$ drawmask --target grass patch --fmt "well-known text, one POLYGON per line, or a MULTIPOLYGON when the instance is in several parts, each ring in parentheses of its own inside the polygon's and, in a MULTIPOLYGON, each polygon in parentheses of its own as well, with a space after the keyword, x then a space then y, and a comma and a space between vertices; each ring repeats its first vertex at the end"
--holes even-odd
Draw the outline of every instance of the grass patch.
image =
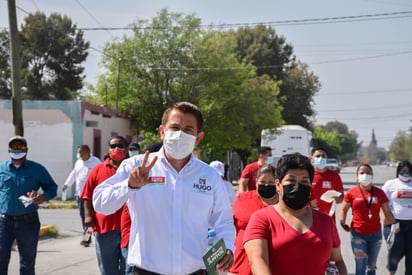
POLYGON ((57 227, 53 225, 42 225, 39 234, 40 236, 44 236, 55 237, 57 236, 59 232, 57 227))
POLYGON ((60 200, 51 200, 49 201, 44 203, 38 206, 41 208, 54 209, 77 209, 77 201, 75 200, 68 200, 64 201, 60 200))

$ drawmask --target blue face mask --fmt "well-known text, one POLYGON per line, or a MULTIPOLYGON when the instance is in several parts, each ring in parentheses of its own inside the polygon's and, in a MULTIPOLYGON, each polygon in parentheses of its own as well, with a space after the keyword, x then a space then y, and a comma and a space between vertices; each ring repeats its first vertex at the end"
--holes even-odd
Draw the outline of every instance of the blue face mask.
POLYGON ((274 157, 270 156, 266 159, 266 164, 269 165, 273 163, 273 158, 274 157))
POLYGON ((319 158, 316 158, 314 162, 314 166, 319 169, 324 169, 326 166, 326 159, 321 157, 317 157, 319 158))
POLYGON ((131 157, 139 154, 139 151, 135 150, 133 151, 129 151, 129 157, 131 157))

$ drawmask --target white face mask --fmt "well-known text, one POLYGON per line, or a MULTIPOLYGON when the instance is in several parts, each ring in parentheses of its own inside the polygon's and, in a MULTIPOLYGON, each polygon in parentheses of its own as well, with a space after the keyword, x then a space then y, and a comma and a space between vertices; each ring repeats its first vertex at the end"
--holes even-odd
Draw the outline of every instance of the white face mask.
POLYGON ((360 174, 358 177, 358 181, 362 186, 366 186, 372 183, 372 177, 373 179, 372 175, 371 175, 364 173, 365 174, 360 174))
POLYGON ((195 136, 186 133, 182 131, 165 131, 165 135, 163 143, 166 151, 172 158, 177 159, 182 159, 186 157, 191 154, 195 146, 196 138, 195 136))
POLYGON ((10 158, 15 160, 19 160, 26 156, 27 153, 25 152, 22 152, 18 153, 9 153, 10 158))
POLYGON ((412 179, 411 178, 410 176, 404 176, 400 174, 399 173, 398 178, 403 182, 408 182, 412 179))
POLYGON ((77 159, 80 159, 81 155, 80 157, 80 153, 77 153, 76 156, 77 159))

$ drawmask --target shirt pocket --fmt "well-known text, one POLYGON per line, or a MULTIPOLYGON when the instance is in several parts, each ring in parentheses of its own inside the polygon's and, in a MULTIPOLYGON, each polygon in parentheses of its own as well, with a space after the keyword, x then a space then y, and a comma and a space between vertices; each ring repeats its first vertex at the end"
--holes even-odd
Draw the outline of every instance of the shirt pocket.
MULTIPOLYGON (((213 200, 213 195, 212 193, 192 192, 187 193, 190 197, 188 201, 189 203, 186 208, 189 215, 200 217, 208 217, 211 215, 214 201, 213 200)), ((198 219, 201 220, 203 219, 198 219)))
POLYGON ((10 189, 12 186, 14 182, 14 180, 12 176, 3 174, 0 174, 0 189, 10 189))

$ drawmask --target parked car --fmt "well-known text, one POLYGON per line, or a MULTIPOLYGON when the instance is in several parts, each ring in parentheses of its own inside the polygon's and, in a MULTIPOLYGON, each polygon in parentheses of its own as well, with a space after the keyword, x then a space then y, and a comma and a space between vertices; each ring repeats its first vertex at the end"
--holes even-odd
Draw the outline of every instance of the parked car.
POLYGON ((340 173, 341 169, 339 163, 339 161, 337 159, 333 158, 328 158, 326 162, 327 162, 326 167, 331 170, 336 171, 338 173, 340 173))

